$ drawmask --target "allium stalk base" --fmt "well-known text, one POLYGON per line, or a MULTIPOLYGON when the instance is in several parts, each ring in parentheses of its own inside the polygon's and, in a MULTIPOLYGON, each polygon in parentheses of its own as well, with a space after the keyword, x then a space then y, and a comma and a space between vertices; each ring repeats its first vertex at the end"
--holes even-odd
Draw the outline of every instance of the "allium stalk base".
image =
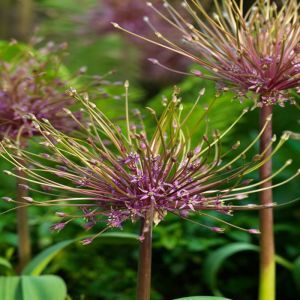
POLYGON ((147 230, 145 232, 145 227, 147 220, 145 222, 143 219, 141 226, 141 235, 143 239, 140 244, 139 255, 138 275, 137 286, 137 300, 149 300, 151 291, 151 272, 152 250, 152 226, 147 226, 147 230))
MULTIPOLYGON (((274 243, 273 220, 273 211, 272 208, 260 211, 260 229, 261 233, 260 240, 260 273, 259 296, 260 300, 275 300, 275 248, 274 243)), ((271 147, 267 148, 272 138, 272 122, 269 122, 260 139, 260 152, 264 154, 266 157, 270 155, 272 151, 271 147)), ((272 174, 272 160, 270 159, 261 167, 260 172, 261 181, 267 178, 272 174)), ((272 189, 267 189, 260 192, 260 201, 262 205, 267 205, 273 202, 272 189)), ((260 114, 260 125, 263 126, 266 120, 272 112, 272 106, 262 106, 260 114)), ((273 185, 271 179, 262 184, 262 188, 267 188, 273 185)))
MULTIPOLYGON (((18 245, 18 253, 19 259, 18 272, 22 271, 29 261, 31 257, 31 248, 30 233, 28 221, 27 204, 24 198, 28 195, 27 191, 24 187, 24 183, 27 182, 22 178, 17 178, 17 193, 18 209, 16 210, 17 218, 17 223, 18 245)), ((20 176, 24 176, 24 171, 18 171, 20 176)))

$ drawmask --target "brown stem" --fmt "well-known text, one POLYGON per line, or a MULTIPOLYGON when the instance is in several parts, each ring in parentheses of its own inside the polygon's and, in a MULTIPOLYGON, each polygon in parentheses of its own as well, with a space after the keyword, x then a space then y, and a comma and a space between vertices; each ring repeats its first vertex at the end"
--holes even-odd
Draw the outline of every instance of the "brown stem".
MULTIPOLYGON (((18 245, 18 251, 19 261, 18 272, 20 273, 29 261, 31 257, 31 249, 30 234, 28 221, 27 210, 26 206, 23 205, 27 202, 22 198, 28 195, 27 189, 22 186, 25 182, 25 180, 21 178, 17 178, 17 195, 18 207, 16 211, 17 215, 17 223, 18 245)), ((22 177, 24 176, 24 172, 19 170, 17 175, 22 177)))
POLYGON ((31 0, 19 0, 18 3, 18 18, 17 29, 16 33, 18 38, 21 40, 26 41, 29 39, 31 32, 32 27, 33 11, 33 1, 31 0))
MULTIPOLYGON (((260 276, 259 299, 262 300, 275 300, 275 248, 274 243, 273 220, 273 210, 271 209, 265 209, 260 211, 260 229, 261 233, 260 238, 260 276)), ((270 121, 267 126, 260 139, 260 154, 264 151, 270 143, 272 138, 272 122, 270 121)), ((262 128, 266 122, 268 117, 272 114, 272 106, 262 106, 260 113, 260 127, 262 128)), ((260 169, 260 178, 262 180, 268 177, 272 174, 272 161, 270 158, 260 169)), ((268 189, 260 192, 260 201, 261 205, 265 205, 273 203, 272 190, 268 189)), ((263 188, 272 186, 272 181, 270 180, 262 184, 263 188)), ((271 146, 264 155, 265 157, 269 157, 272 151, 271 146)))
POLYGON ((9 9, 11 8, 10 1, 8 0, 1 0, 0 3, 0 37, 1 39, 5 39, 8 38, 8 33, 10 26, 8 26, 9 23, 12 16, 12 11, 9 9))
POLYGON ((137 292, 137 300, 150 300, 151 282, 151 271, 152 249, 152 227, 150 223, 146 224, 144 223, 149 222, 149 218, 147 221, 142 220, 141 225, 141 234, 144 238, 140 243, 139 256, 138 269, 137 292), (145 232, 145 224, 147 229, 145 232))
POLYGON ((0 38, 9 39, 15 38, 15 39, 23 41, 28 41, 31 35, 34 13, 33 4, 33 0, 0 0, 0 38))

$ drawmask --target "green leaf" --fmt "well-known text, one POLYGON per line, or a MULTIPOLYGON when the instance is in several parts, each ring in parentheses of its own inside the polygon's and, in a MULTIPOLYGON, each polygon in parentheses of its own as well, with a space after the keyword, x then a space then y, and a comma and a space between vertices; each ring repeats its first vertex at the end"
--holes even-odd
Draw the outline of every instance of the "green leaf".
MULTIPOLYGON (((227 245, 218 249, 210 254, 204 263, 203 273, 204 271, 204 277, 211 289, 214 294, 218 296, 223 296, 217 286, 217 275, 223 264, 229 257, 240 252, 247 251, 254 251, 259 252, 259 247, 255 245, 247 243, 232 243, 234 244, 227 245)), ((276 255, 275 258, 275 262, 289 270, 292 270, 293 265, 289 261, 284 258, 280 256, 276 255)), ((300 260, 299 262, 299 268, 300 266, 300 260)), ((300 272, 299 275, 300 277, 300 272)))
POLYGON ((19 56, 23 54, 22 53, 28 52, 28 53, 32 51, 32 49, 30 46, 21 43, 13 44, 7 41, 1 40, 0 41, 0 59, 6 61, 10 62, 15 59, 21 57, 19 56))
POLYGON ((299 291, 300 291, 300 257, 299 257, 295 260, 293 270, 293 277, 296 285, 299 291))
POLYGON ((203 273, 204 271, 204 276, 214 295, 222 296, 222 295, 217 286, 217 276, 220 269, 224 262, 231 256, 237 253, 244 251, 258 251, 260 247, 247 243, 232 243, 234 244, 227 245, 218 249, 210 254, 204 264, 203 273))
POLYGON ((12 267, 9 261, 4 258, 0 257, 0 266, 3 266, 9 269, 12 269, 12 267))
MULTIPOLYGON (((84 238, 75 238, 77 239, 68 240, 58 243, 46 249, 37 255, 23 270, 22 275, 40 275, 52 259, 63 249, 73 243, 84 238)), ((103 233, 99 238, 102 242, 115 243, 126 242, 133 240, 138 240, 138 236, 136 234, 117 232, 113 232, 111 233, 103 233)))
POLYGON ((42 276, 22 276, 0 277, 0 299, 7 300, 64 300, 67 295, 67 291, 66 286, 64 282, 60 277, 52 275, 46 275, 42 276))
POLYGON ((58 243, 46 249, 40 253, 32 260, 29 263, 24 269, 22 272, 22 275, 40 275, 51 260, 64 248, 76 241, 75 239, 73 240, 69 240, 58 243))
POLYGON ((192 297, 187 297, 175 299, 173 300, 230 300, 227 298, 220 297, 210 296, 190 296, 192 297))
POLYGON ((102 238, 109 239, 118 238, 124 239, 135 240, 137 241, 139 236, 136 234, 129 233, 117 232, 113 232, 109 233, 103 233, 100 237, 101 240, 102 238))

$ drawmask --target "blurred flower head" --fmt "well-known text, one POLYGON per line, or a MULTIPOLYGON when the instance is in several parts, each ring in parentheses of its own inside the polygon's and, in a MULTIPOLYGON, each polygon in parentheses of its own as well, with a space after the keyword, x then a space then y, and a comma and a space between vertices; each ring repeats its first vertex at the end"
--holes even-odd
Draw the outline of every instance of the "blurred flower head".
MULTIPOLYGON (((0 85, 0 138, 8 137, 12 138, 21 137, 26 137, 40 134, 32 124, 32 120, 27 117, 31 114, 35 115, 39 119, 45 118, 51 121, 54 127, 61 131, 66 132, 74 130, 77 126, 76 122, 62 110, 65 107, 69 107, 74 104, 74 99, 64 93, 66 83, 62 78, 60 56, 66 45, 55 45, 51 42, 45 47, 37 50, 31 49, 27 46, 13 43, 2 46, 2 53, 15 53, 13 59, 7 59, 4 57, 0 57, 0 74, 1 78, 0 85)), ((81 114, 77 113, 75 115, 79 118, 81 114)))
MULTIPOLYGON (((288 0, 283 2, 282 7, 277 7, 276 3, 269 0, 258 0, 254 2, 248 11, 244 13, 243 1, 241 0, 239 6, 234 0, 224 0, 221 5, 215 0, 215 13, 211 17, 206 11, 201 0, 184 1, 183 6, 192 18, 193 23, 165 1, 164 10, 156 7, 155 3, 146 3, 163 20, 177 30, 176 40, 161 28, 157 28, 155 32, 157 39, 149 41, 161 46, 190 59, 206 69, 210 74, 204 74, 201 70, 195 71, 194 75, 211 79, 217 81, 221 88, 227 89, 229 87, 233 88, 240 99, 246 97, 248 92, 254 92, 257 96, 258 106, 277 104, 282 105, 287 101, 294 101, 287 91, 293 88, 300 89, 300 36, 299 5, 297 0, 288 0)), ((131 27, 123 28, 116 24, 115 26, 128 32, 133 31, 131 27)), ((136 30, 137 35, 146 37, 136 30)))
MULTIPOLYGON (((2 156, 12 163, 26 174, 27 181, 40 185, 45 193, 52 197, 52 200, 42 201, 26 197, 27 205, 56 206, 61 208, 57 214, 63 221, 53 226, 53 230, 62 230, 68 222, 78 218, 84 218, 87 230, 100 222, 104 222, 107 228, 121 228, 125 221, 135 221, 141 218, 146 220, 144 231, 154 224, 161 222, 167 214, 174 214, 187 220, 190 214, 207 215, 206 211, 215 211, 221 214, 231 215, 234 210, 256 209, 265 207, 253 204, 238 204, 245 198, 259 189, 260 182, 252 183, 248 174, 256 170, 269 159, 262 156, 245 159, 259 138, 260 134, 243 149, 239 151, 239 141, 222 152, 221 147, 222 139, 247 111, 243 111, 239 118, 223 134, 216 131, 212 134, 204 133, 199 142, 193 146, 193 132, 206 115, 207 109, 194 124, 187 124, 195 106, 187 114, 183 114, 181 101, 176 90, 170 100, 165 103, 165 107, 160 117, 153 109, 148 108, 156 126, 145 127, 141 111, 135 110, 131 114, 128 108, 128 83, 125 82, 126 92, 125 121, 119 126, 113 122, 89 100, 87 94, 81 95, 71 88, 68 94, 82 103, 90 120, 88 128, 77 120, 83 130, 71 137, 59 131, 47 120, 32 119, 36 129, 45 139, 40 143, 45 149, 40 153, 31 153, 19 148, 13 141, 6 139, 1 143, 2 156), (69 213, 67 207, 77 207, 81 213, 69 213), (22 161, 26 161, 30 167, 23 166, 22 161)), ((288 138, 285 134, 274 149, 272 156, 288 138)), ((217 232, 221 232, 225 229, 211 226, 201 225, 217 232)), ((292 162, 289 161, 273 174, 278 174, 292 162)), ((264 131, 270 121, 270 117, 260 133, 264 131)), ((69 110, 65 109, 66 113, 77 119, 69 110)), ((258 232, 252 229, 245 229, 249 233, 258 232)), ((200 91, 197 103, 205 91, 200 91)), ((10 176, 14 172, 6 171, 10 176)))

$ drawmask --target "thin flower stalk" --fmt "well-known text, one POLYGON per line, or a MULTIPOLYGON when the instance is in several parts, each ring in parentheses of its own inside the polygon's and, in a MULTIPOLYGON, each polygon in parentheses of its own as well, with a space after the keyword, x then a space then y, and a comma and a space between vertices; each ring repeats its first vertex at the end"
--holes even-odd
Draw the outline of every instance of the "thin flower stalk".
POLYGON ((22 171, 20 170, 18 175, 21 177, 17 179, 17 193, 16 198, 19 206, 16 212, 17 222, 18 244, 19 245, 18 250, 19 264, 17 270, 19 273, 24 268, 31 258, 31 241, 29 224, 28 219, 28 213, 27 208, 24 204, 24 197, 28 196, 27 191, 26 184, 25 186, 26 181, 22 177, 24 176, 22 171))
MULTIPOLYGON (((276 282, 275 257, 275 246, 273 224, 273 214, 272 210, 260 212, 260 225, 261 229, 260 244, 261 249, 260 254, 260 275, 259 298, 260 300, 271 299, 275 299, 276 282)), ((260 170, 260 178, 263 180, 262 187, 267 188, 273 184, 271 180, 264 181, 264 179, 269 177, 272 173, 272 160, 269 160, 260 170)), ((270 123, 262 136, 260 142, 260 151, 262 152, 266 149, 268 141, 269 141, 272 135, 272 123, 270 123)), ((260 193, 260 203, 265 204, 269 203, 273 198, 272 190, 268 189, 260 193)), ((260 125, 262 126, 263 122, 272 111, 272 106, 263 106, 260 113, 260 125)), ((264 155, 266 156, 270 154, 271 149, 268 149, 264 155)))
MULTIPOLYGON (((63 110, 78 123, 81 130, 69 135, 58 130, 46 119, 39 120, 33 115, 28 116, 43 138, 40 144, 43 149, 40 153, 34 153, 19 146, 14 140, 4 139, 0 144, 2 156, 15 166, 15 171, 4 171, 8 175, 23 179, 18 172, 22 170, 28 183, 27 187, 33 197, 23 197, 28 205, 58 207, 57 215, 62 220, 52 226, 52 230, 59 231, 73 221, 81 218, 84 222, 84 227, 88 230, 100 223, 105 225, 99 232, 90 238, 83 240, 84 245, 89 244, 105 230, 123 227, 126 221, 134 222, 140 220, 143 224, 140 236, 141 245, 140 252, 141 256, 137 291, 142 300, 148 300, 150 295, 151 251, 152 227, 162 222, 167 214, 173 214, 185 220, 189 220, 212 231, 221 233, 231 227, 251 233, 260 233, 257 229, 239 227, 219 217, 211 216, 213 220, 222 223, 221 227, 208 225, 191 219, 192 215, 210 215, 210 210, 230 217, 234 211, 243 210, 271 209, 276 203, 261 205, 250 203, 243 203, 243 199, 254 193, 282 185, 299 175, 299 171, 286 180, 269 187, 261 187, 262 183, 272 177, 250 184, 250 174, 256 171, 274 155, 288 139, 289 135, 285 134, 281 137, 269 155, 264 155, 277 140, 273 137, 263 154, 251 157, 250 152, 271 121, 271 116, 267 119, 259 135, 247 146, 239 151, 239 143, 235 143, 230 150, 223 153, 221 147, 224 137, 231 131, 232 125, 222 133, 209 134, 209 129, 202 137, 197 145, 193 145, 192 136, 188 129, 186 116, 190 116, 194 111, 183 114, 181 101, 176 88, 171 99, 165 103, 165 108, 159 117, 154 109, 148 108, 155 123, 154 128, 147 128, 144 123, 141 112, 135 109, 131 114, 128 105, 128 82, 125 82, 125 124, 118 125, 107 117, 89 98, 87 94, 80 94, 72 87, 67 93, 81 103, 89 121, 86 125, 67 108, 63 110), (49 196, 49 200, 39 201, 35 193, 41 193, 49 196)), ((278 174, 291 164, 290 160, 275 172, 278 174)), ((19 201, 4 197, 5 201, 17 203, 19 201)), ((244 109, 238 120, 248 111, 244 109)), ((201 120, 209 111, 204 110, 201 120)))
POLYGON ((142 242, 140 244, 139 255, 138 266, 137 289, 137 299, 146 300, 150 299, 151 289, 151 282, 152 250, 152 225, 151 220, 152 216, 150 211, 148 215, 145 219, 141 220, 141 233, 144 237, 142 242), (143 231, 145 226, 148 228, 146 232, 143 231))

